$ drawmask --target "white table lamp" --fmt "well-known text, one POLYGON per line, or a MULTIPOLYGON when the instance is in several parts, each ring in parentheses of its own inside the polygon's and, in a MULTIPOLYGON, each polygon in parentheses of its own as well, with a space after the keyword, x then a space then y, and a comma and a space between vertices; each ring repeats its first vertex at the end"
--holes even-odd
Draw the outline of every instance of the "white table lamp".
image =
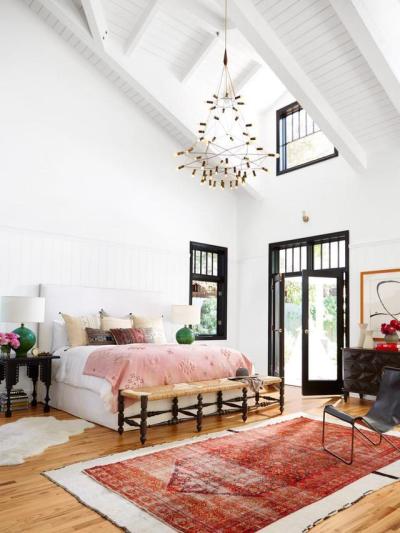
POLYGON ((1 322, 18 323, 22 325, 13 332, 19 335, 20 347, 15 350, 18 357, 26 355, 36 342, 36 337, 33 331, 25 327, 24 323, 40 323, 44 321, 45 307, 45 299, 41 297, 7 296, 3 296, 1 302, 1 322))

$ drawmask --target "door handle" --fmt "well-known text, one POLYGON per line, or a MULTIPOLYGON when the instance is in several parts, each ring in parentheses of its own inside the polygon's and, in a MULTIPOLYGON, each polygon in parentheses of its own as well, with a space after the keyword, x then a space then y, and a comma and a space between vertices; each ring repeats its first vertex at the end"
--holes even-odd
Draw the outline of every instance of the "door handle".
POLYGON ((274 332, 279 333, 283 333, 283 329, 281 328, 277 329, 274 329, 274 332))
POLYGON ((309 330, 307 329, 305 329, 304 332, 304 334, 308 335, 309 334, 309 330))

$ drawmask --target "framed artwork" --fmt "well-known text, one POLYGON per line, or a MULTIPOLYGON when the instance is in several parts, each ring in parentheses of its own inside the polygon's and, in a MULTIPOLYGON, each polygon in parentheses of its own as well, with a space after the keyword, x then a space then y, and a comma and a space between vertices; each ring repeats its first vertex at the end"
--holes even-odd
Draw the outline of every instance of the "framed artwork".
POLYGON ((367 329, 373 331, 373 338, 382 339, 382 334, 380 330, 381 324, 388 322, 394 318, 400 320, 400 268, 384 270, 368 271, 360 273, 360 323, 367 323, 367 329))

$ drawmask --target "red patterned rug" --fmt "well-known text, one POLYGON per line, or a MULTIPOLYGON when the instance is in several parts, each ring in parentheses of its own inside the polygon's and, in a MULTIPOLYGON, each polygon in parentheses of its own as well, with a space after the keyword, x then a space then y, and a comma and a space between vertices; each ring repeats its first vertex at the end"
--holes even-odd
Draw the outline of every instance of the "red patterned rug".
MULTIPOLYGON (((83 471, 96 481, 177 530, 192 533, 208 532, 233 533, 255 532, 280 519, 327 496, 366 475, 400 459, 398 452, 385 443, 375 449, 360 438, 356 437, 356 454, 353 466, 347 466, 322 450, 321 445, 322 422, 301 417, 279 423, 234 434, 167 449, 115 463, 89 468, 83 471)), ((350 442, 350 429, 334 424, 329 424, 328 438, 335 451, 344 454, 348 453, 350 442)), ((392 438, 400 445, 400 438, 392 438)))

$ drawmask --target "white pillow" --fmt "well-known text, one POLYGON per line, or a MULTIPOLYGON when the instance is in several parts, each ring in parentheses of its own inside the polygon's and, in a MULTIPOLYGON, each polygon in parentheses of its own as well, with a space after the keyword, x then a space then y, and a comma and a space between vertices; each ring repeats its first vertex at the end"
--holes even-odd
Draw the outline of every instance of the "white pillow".
POLYGON ((145 342, 152 342, 156 344, 166 344, 167 342, 165 334, 163 319, 162 317, 155 317, 155 318, 133 315, 133 328, 142 328, 145 332, 145 337, 149 339, 145 342))
POLYGON ((122 318, 107 316, 102 316, 101 321, 101 329, 103 330, 118 329, 125 329, 132 328, 132 320, 129 318, 122 318))
POLYGON ((66 325, 64 320, 53 320, 52 339, 52 351, 53 353, 60 348, 65 346, 69 346, 66 325))

